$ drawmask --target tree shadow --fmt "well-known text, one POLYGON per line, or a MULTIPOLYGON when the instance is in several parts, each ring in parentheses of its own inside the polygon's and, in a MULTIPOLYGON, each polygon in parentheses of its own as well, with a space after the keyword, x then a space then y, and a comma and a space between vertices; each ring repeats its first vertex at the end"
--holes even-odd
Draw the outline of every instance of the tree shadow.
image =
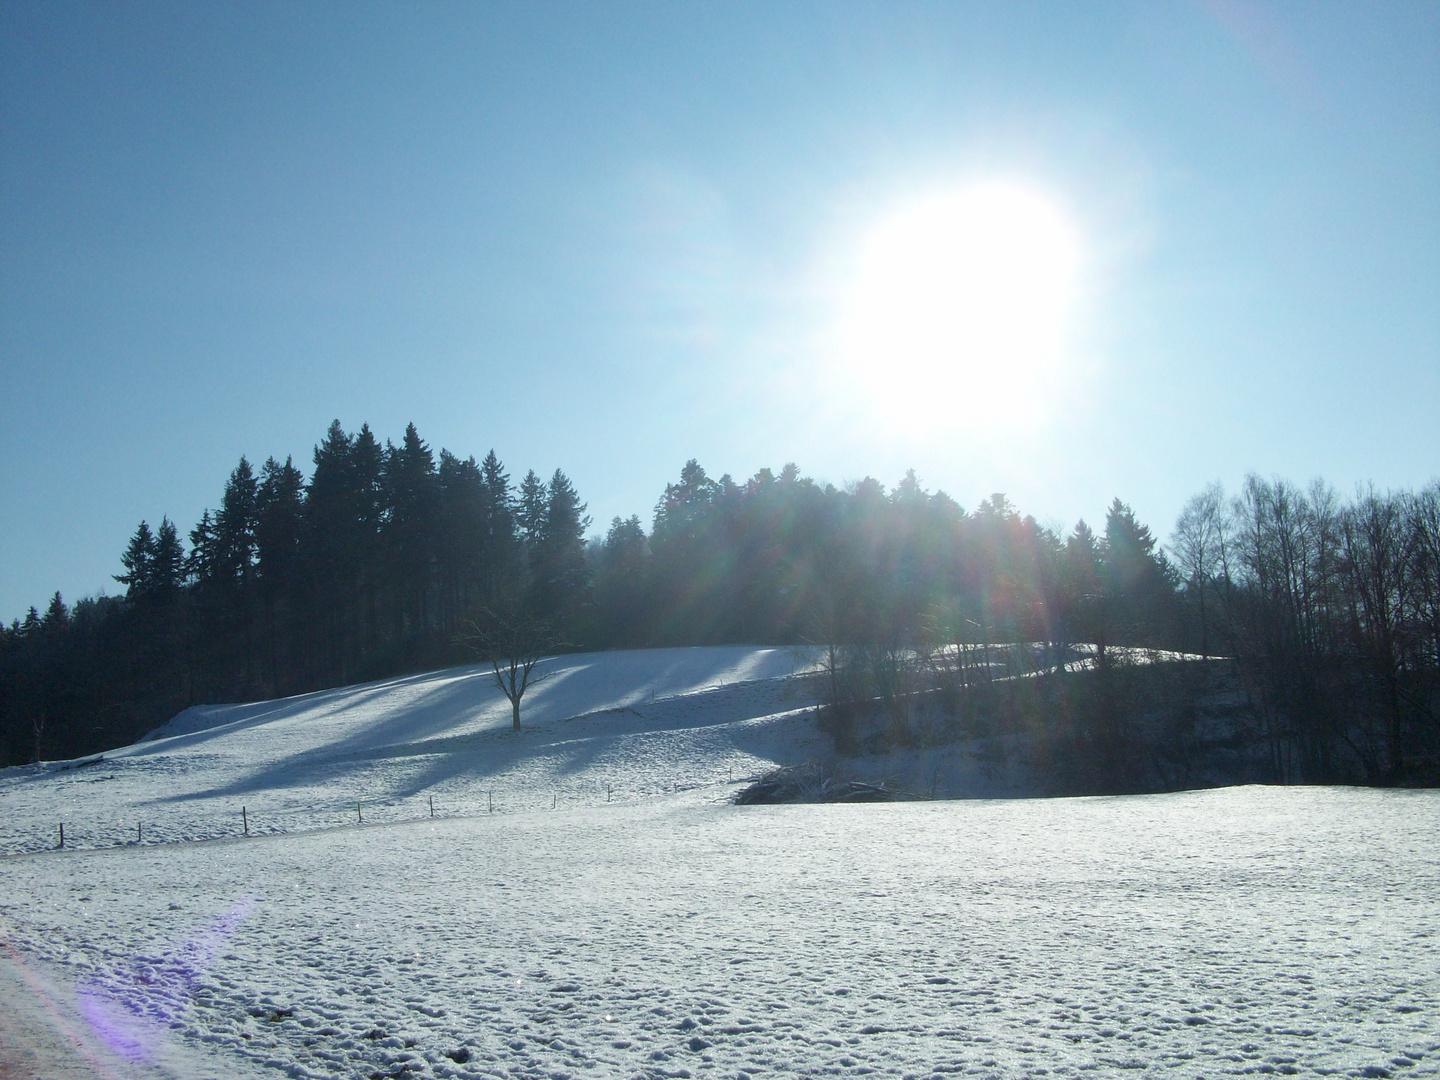
MULTIPOLYGON (((149 800, 153 805, 250 795, 262 791, 342 782, 353 788, 358 775, 383 773, 382 763, 407 758, 429 760, 429 766, 410 776, 380 776, 386 798, 411 794, 458 776, 496 776, 550 749, 565 757, 565 774, 581 772, 620 737, 658 728, 707 726, 720 718, 738 688, 783 677, 792 673, 796 658, 787 650, 734 646, 579 654, 554 658, 549 676, 525 695, 522 732, 509 731, 509 707, 484 666, 477 665, 256 705, 226 707, 240 714, 235 720, 134 748, 146 755, 171 753, 181 760, 206 743, 221 753, 226 735, 265 741, 253 754, 263 763, 231 781, 149 800), (350 719, 350 713, 380 712, 374 720, 350 719), (328 729, 352 728, 339 738, 323 738, 328 729), (287 753, 286 742, 304 743, 287 753), (401 697, 387 706, 386 697, 401 697)), ((739 719, 731 707, 725 720, 739 719)))

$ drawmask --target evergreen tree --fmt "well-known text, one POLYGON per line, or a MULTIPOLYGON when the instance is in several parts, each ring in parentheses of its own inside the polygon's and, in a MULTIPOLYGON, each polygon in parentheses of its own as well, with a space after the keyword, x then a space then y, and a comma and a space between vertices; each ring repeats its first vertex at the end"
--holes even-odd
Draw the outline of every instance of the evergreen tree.
POLYGON ((146 598, 153 581, 153 568, 156 552, 155 539, 146 521, 142 520, 121 558, 126 573, 114 576, 114 580, 127 587, 126 597, 134 603, 146 598))
POLYGON ((516 522, 527 554, 533 559, 544 539, 546 524, 548 496, 545 484, 532 469, 527 472, 521 483, 515 511, 516 522))
POLYGON ((354 442, 337 419, 331 422, 324 438, 313 450, 313 470, 309 485, 310 496, 321 507, 344 500, 349 484, 350 460, 354 442))
POLYGON ((592 561, 596 614, 593 632, 598 642, 635 646, 644 640, 643 616, 645 612, 649 555, 647 540, 638 514, 626 519, 614 518, 604 539, 596 546, 592 561))
POLYGON ((1163 554, 1156 551, 1156 541, 1148 527, 1138 522, 1129 506, 1116 497, 1107 512, 1104 541, 1101 550, 1101 574, 1108 614, 1121 643, 1133 643, 1153 636, 1164 629, 1169 613, 1167 606, 1174 596, 1173 574, 1163 554))
POLYGON ((387 580, 393 590, 392 615, 397 636, 423 634, 430 626, 431 583, 440 515, 440 488, 433 455, 412 422, 407 427, 400 447, 387 445, 383 477, 385 496, 384 532, 386 544, 387 580))
POLYGON ((148 591, 154 599, 163 604, 173 603, 178 599, 186 576, 186 556, 175 526, 167 516, 162 518, 162 522, 155 536, 148 591))
POLYGON ((683 466, 678 484, 667 484, 664 494, 656 506, 652 535, 654 543, 661 545, 677 540, 694 540, 698 538, 700 524, 720 490, 719 486, 708 478, 704 470, 695 459, 691 459, 683 466))
POLYGON ((556 626, 563 626, 571 621, 582 599, 588 576, 583 536, 591 521, 573 486, 563 471, 557 469, 545 489, 544 515, 537 539, 533 541, 532 584, 538 614, 556 626))
POLYGON ((359 579, 355 537, 357 513, 352 485, 353 441, 336 418, 330 425, 323 440, 313 448, 313 469, 306 492, 306 506, 301 547, 302 570, 311 635, 316 647, 309 664, 316 679, 323 683, 344 678, 352 658, 353 629, 358 605, 359 579))
POLYGON ((45 635, 56 636, 68 628, 70 621, 70 612, 58 590, 53 595, 42 620, 40 629, 45 635))
POLYGON ((264 593, 274 596, 293 591, 296 585, 303 533, 305 509, 305 483, 303 475, 288 456, 282 465, 271 456, 263 466, 257 493, 254 534, 256 575, 264 593))
POLYGON ((382 531, 385 523, 386 503, 384 488, 385 452, 366 423, 362 424, 352 447, 350 467, 351 492, 354 516, 348 538, 353 547, 360 602, 360 621, 363 635, 357 646, 361 653, 376 651, 381 643, 382 599, 385 583, 384 557, 382 531))
POLYGON ((691 635, 696 643, 709 643, 723 636, 723 623, 728 621, 728 610, 716 593, 729 582, 722 563, 723 542, 717 511, 725 489, 710 478, 695 459, 688 460, 682 468, 678 484, 668 484, 656 506, 650 540, 652 563, 654 637, 669 644, 691 635))
POLYGON ((190 532, 191 551, 185 562, 185 573, 196 581, 208 581, 215 575, 217 561, 217 545, 214 523, 210 509, 206 509, 202 514, 202 518, 190 532))
POLYGON ((220 508, 215 515, 214 524, 215 555, 212 573, 216 582, 243 590, 250 582, 255 560, 258 497, 258 482, 248 461, 243 455, 226 484, 220 508))
POLYGON ((288 455, 283 465, 271 457, 264 463, 257 493, 255 541, 256 559, 256 584, 261 606, 268 679, 273 692, 281 693, 294 688, 299 662, 294 654, 300 645, 297 623, 302 602, 302 548, 305 524, 305 480, 288 455))
POLYGON ((194 626, 191 636, 192 664, 203 673, 198 684, 207 692, 231 699, 242 698, 260 689, 257 649, 255 581, 256 535, 258 524, 258 480, 244 455, 225 483, 220 508, 211 516, 208 510, 191 534, 192 552, 186 567, 194 577, 194 626))
POLYGON ((481 464, 483 493, 484 547, 482 555, 483 579, 480 606, 492 607, 498 604, 501 594, 519 573, 520 540, 517 534, 516 506, 508 475, 492 448, 481 464))
POLYGON ((382 482, 384 453, 366 424, 354 437, 348 436, 337 421, 332 422, 324 441, 314 448, 314 469, 307 494, 305 542, 307 579, 311 595, 311 610, 321 648, 315 662, 321 679, 347 681, 380 642, 382 567, 380 534, 384 517, 382 482))
POLYGON ((1096 644, 1103 651, 1111 638, 1106 615, 1104 589, 1101 577, 1101 544, 1093 529, 1081 518, 1067 539, 1059 561, 1056 620, 1058 635, 1066 644, 1082 641, 1096 644))
POLYGON ((447 450, 442 449, 437 470, 440 521, 435 538, 437 584, 441 609, 439 617, 447 638, 453 638, 459 629, 461 620, 469 616, 481 604, 487 524, 485 511, 486 495, 483 475, 473 456, 462 461, 447 450))

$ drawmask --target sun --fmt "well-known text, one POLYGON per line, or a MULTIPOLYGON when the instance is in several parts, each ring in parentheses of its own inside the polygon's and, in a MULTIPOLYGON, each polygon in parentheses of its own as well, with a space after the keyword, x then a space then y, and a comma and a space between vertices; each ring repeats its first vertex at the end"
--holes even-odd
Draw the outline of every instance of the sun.
POLYGON ((872 226, 859 244, 839 320, 841 348, 862 392, 891 420, 903 425, 953 424, 986 429, 1035 421, 1063 364, 1077 296, 1082 258, 1079 232, 1052 198, 1025 184, 994 181, 938 192, 901 206, 872 226))

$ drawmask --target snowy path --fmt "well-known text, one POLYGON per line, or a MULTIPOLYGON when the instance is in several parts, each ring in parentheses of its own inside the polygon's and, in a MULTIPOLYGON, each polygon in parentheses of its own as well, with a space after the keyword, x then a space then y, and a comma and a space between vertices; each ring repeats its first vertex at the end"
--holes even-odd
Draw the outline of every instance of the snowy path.
POLYGON ((189 1046, 270 1066, 275 1076, 556 1076, 1075 1075, 1149 1069, 1177 1076, 1275 1074, 1440 1075, 1440 794, 1248 788, 1179 795, 1073 800, 742 808, 707 802, 699 791, 627 805, 367 827, 232 841, 26 856, 5 860, 0 909, 32 962, 103 994, 128 1016, 149 1012, 189 1046))

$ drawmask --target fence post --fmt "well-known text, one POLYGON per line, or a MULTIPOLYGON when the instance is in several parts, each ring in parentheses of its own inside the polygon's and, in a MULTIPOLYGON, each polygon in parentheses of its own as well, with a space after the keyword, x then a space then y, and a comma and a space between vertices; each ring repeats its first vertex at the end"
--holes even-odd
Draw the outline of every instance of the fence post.
POLYGON ((361 812, 361 803, 357 799, 357 818, 359 822, 363 824, 363 816, 361 812))
POLYGON ((63 850, 65 843, 64 836, 63 821, 59 825, 59 841, 58 848, 63 850))
POLYGON ((245 836, 248 836, 248 815, 245 806, 242 805, 242 822, 243 832, 245 836))
POLYGON ((143 843, 143 825, 137 822, 137 844, 143 843))
POLYGON ((433 799, 433 794, 429 798, 429 804, 430 816, 432 819, 435 815, 433 799))
POLYGON ((493 792, 487 792, 487 813, 493 813, 493 792))

